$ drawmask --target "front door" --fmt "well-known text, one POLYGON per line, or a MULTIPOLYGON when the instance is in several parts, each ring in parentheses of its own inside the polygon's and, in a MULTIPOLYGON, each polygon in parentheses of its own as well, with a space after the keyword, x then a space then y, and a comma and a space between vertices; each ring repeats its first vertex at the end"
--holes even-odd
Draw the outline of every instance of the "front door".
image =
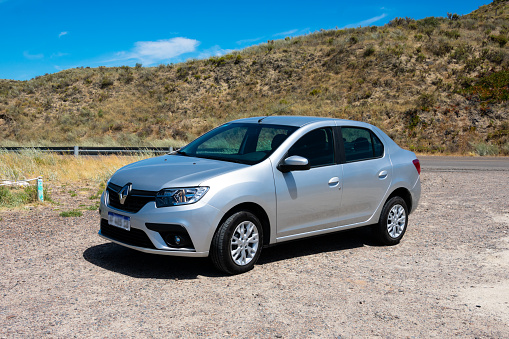
POLYGON ((336 163, 334 138, 332 128, 327 127, 311 131, 298 140, 289 150, 286 157, 297 155, 306 158, 311 166, 309 170, 284 173, 274 170, 277 204, 277 238, 333 227, 338 224, 342 190, 342 166, 336 163))

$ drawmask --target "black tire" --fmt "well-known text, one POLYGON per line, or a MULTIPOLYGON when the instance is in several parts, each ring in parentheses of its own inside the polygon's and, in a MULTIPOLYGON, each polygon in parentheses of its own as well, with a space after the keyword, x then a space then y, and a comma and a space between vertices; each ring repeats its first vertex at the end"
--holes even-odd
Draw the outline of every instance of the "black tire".
POLYGON ((213 263, 216 268, 228 274, 238 274, 246 272, 253 268, 261 253, 263 242, 263 230, 259 219, 252 213, 248 211, 240 211, 233 214, 224 221, 219 227, 212 240, 210 256, 213 263), (250 229, 253 231, 248 235, 252 237, 249 242, 247 239, 241 239, 245 236, 236 231, 250 229), (241 245, 236 245, 234 242, 240 238, 241 245), (258 239, 257 244, 255 238, 258 239))
POLYGON ((408 223, 408 209, 405 201, 400 196, 395 196, 387 201, 384 206, 378 223, 374 227, 378 240, 384 245, 395 245, 399 243, 406 231, 408 223))

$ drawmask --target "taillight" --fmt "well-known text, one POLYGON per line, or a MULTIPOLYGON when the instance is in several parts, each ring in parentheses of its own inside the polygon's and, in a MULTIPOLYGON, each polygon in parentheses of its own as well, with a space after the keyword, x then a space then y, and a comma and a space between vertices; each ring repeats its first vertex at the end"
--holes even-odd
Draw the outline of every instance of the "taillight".
POLYGON ((421 171, 421 168, 420 163, 418 159, 414 159, 416 160, 413 160, 413 163, 419 175, 420 175, 421 171))

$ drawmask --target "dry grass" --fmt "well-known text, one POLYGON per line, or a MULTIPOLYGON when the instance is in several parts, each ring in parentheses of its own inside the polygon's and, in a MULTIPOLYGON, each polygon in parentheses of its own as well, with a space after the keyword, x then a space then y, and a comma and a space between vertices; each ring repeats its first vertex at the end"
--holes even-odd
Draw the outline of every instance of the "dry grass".
POLYGON ((119 168, 130 163, 149 157, 149 154, 142 154, 130 156, 96 156, 92 157, 84 156, 77 157, 65 155, 60 155, 32 150, 27 150, 19 153, 14 153, 0 152, 0 179, 21 180, 35 178, 42 175, 44 181, 59 185, 86 183, 97 185, 103 183, 119 168))

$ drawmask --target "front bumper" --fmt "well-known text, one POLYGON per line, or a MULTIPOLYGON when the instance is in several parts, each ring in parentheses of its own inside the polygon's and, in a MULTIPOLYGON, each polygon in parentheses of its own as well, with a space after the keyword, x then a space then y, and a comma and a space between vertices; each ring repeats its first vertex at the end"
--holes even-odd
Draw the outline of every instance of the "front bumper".
POLYGON ((100 212, 101 218, 101 229, 98 234, 105 239, 126 247, 143 252, 164 255, 192 257, 204 257, 208 256, 212 238, 222 216, 221 211, 200 201, 195 204, 157 208, 154 201, 149 202, 136 213, 128 212, 106 205, 107 193, 102 196, 100 212), (162 237, 166 234, 162 231, 167 224, 169 228, 179 226, 186 230, 192 245, 181 248, 173 247, 162 237), (131 232, 108 225, 108 211, 130 217, 131 232), (151 224, 159 224, 158 232, 148 228, 151 224))

